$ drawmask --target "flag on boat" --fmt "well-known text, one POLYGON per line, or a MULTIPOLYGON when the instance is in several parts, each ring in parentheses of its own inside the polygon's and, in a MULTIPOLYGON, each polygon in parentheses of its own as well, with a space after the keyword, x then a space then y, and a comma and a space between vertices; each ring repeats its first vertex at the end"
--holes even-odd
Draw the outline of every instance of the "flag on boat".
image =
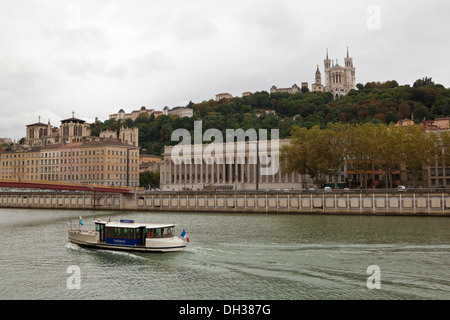
POLYGON ((181 232, 181 237, 185 238, 188 243, 189 243, 189 239, 185 230, 183 228, 182 234, 181 232))
POLYGON ((79 225, 84 225, 83 221, 82 220, 81 215, 79 218, 79 225))

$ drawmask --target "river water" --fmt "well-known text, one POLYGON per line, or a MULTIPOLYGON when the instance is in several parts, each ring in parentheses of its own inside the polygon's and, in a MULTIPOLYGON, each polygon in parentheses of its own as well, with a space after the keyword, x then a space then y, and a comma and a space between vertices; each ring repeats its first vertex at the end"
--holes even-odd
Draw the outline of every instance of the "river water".
POLYGON ((448 299, 450 295, 450 219, 437 217, 333 216, 282 214, 252 214, 113 212, 0 209, 0 299, 30 299, 67 300, 71 299, 184 300, 291 300, 330 299, 334 300, 375 299, 448 299), (190 241, 185 251, 173 253, 132 253, 82 248, 67 242, 68 221, 77 221, 81 214, 87 229, 93 227, 93 220, 99 218, 130 219, 140 222, 158 222, 177 223, 177 234, 186 229, 190 241), (78 289, 73 287, 73 265, 78 271, 78 289), (378 274, 367 273, 368 266, 378 267, 378 274))

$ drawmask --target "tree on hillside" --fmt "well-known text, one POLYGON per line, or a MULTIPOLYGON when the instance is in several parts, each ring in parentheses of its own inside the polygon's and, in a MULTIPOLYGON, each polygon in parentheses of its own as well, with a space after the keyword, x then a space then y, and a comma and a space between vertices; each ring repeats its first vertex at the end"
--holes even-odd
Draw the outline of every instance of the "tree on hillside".
POLYGON ((416 80, 413 85, 413 88, 417 88, 419 87, 432 85, 436 84, 432 81, 432 78, 424 77, 424 78, 416 80))
POLYGON ((411 89, 410 95, 411 99, 411 100, 420 102, 422 103, 429 108, 431 108, 435 102, 439 95, 438 91, 432 88, 428 87, 418 87, 411 89))
POLYGON ((410 104, 406 102, 403 102, 399 105, 398 110, 399 119, 404 119, 408 118, 408 120, 411 116, 411 108, 410 104))

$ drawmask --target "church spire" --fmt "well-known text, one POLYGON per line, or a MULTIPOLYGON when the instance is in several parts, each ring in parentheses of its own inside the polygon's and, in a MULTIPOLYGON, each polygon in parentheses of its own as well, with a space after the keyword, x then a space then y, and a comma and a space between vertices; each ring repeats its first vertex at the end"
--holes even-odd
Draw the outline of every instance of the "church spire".
POLYGON ((326 50, 326 59, 328 60, 329 59, 328 54, 328 47, 326 50))
POLYGON ((347 59, 349 56, 349 49, 347 45, 347 59))

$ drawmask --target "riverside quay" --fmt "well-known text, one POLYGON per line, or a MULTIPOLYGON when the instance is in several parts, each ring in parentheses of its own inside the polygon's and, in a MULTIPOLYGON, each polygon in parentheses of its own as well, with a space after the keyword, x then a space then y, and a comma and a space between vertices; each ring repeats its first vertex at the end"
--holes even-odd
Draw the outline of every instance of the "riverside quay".
POLYGON ((178 192, 169 191, 147 192, 116 193, 88 191, 34 191, 6 191, 0 192, 0 207, 15 208, 29 208, 83 210, 91 209, 100 210, 127 210, 181 212, 263 213, 322 214, 352 214, 375 215, 419 215, 450 216, 450 194, 445 190, 425 189, 413 192, 385 191, 375 191, 297 192, 291 191, 287 192, 239 191, 208 191, 196 192, 192 191, 178 192))

